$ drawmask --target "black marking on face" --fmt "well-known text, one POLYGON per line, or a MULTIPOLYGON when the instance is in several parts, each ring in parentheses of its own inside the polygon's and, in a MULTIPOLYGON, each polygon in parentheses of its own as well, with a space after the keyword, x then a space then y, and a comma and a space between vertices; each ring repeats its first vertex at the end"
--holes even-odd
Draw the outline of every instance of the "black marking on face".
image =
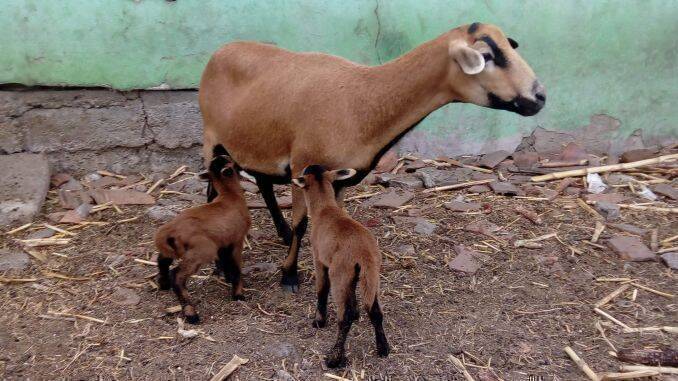
POLYGON ((213 147, 213 156, 229 155, 227 151, 223 145, 222 144, 218 144, 213 147))
POLYGON ((482 23, 476 22, 474 22, 469 26, 468 31, 469 34, 474 34, 478 29, 481 24, 482 23))
POLYGON ((322 177, 324 172, 326 171, 325 168, 320 165, 318 165, 314 164, 309 166, 304 169, 303 175, 311 175, 311 174, 315 177, 316 181, 322 181, 322 177))
POLYGON ((518 96, 509 101, 503 100, 493 93, 488 93, 489 108, 504 110, 517 113, 523 116, 531 116, 537 114, 543 106, 543 102, 536 102, 520 96, 518 96))
POLYGON ((231 163, 225 155, 218 155, 220 156, 215 156, 210 163, 209 171, 214 175, 219 176, 223 169, 230 163, 231 163))
POLYGON ((519 46, 518 42, 514 40, 511 38, 507 38, 510 44, 510 45, 513 49, 517 49, 519 46))
POLYGON ((505 56, 502 50, 498 46, 494 40, 489 36, 483 36, 479 39, 483 41, 491 48, 494 57, 494 61, 497 66, 501 68, 504 68, 508 66, 508 61, 505 56))

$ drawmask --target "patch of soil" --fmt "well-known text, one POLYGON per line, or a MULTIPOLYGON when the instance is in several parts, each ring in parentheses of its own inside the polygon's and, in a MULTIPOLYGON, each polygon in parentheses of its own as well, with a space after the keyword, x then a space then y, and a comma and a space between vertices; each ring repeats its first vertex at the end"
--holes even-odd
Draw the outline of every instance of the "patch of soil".
MULTIPOLYGON (((301 288, 298 294, 285 294, 279 286, 280 272, 256 265, 245 277, 246 301, 230 301, 230 287, 206 268, 189 282, 189 290, 198 300, 202 323, 192 327, 202 331, 196 338, 184 339, 177 332, 176 315, 165 310, 179 303, 172 292, 158 291, 154 282, 155 267, 144 262, 156 260, 151 236, 160 224, 147 219, 144 206, 121 206, 121 214, 112 209, 94 213, 89 219, 109 223, 82 227, 67 245, 33 249, 32 264, 21 272, 0 274, 6 279, 24 278, 23 283, 0 283, 0 373, 6 379, 208 379, 236 354, 250 361, 234 373, 232 380, 275 379, 282 369, 298 380, 318 380, 327 372, 349 379, 464 379, 449 359, 451 354, 463 359, 474 378, 486 367, 504 379, 577 380, 586 379, 562 350, 569 345, 597 372, 616 371, 621 363, 607 353, 612 349, 595 326, 598 320, 614 348, 678 347, 677 336, 660 332, 628 333, 592 312, 593 304, 621 285, 600 278, 626 278, 660 291, 678 294, 676 276, 660 262, 624 262, 603 243, 613 234, 625 234, 609 228, 602 233, 598 246, 583 243, 594 233, 595 221, 570 197, 523 199, 487 194, 472 195, 463 191, 417 194, 400 209, 361 208, 366 199, 347 201, 348 212, 372 230, 384 255, 380 300, 384 308, 386 333, 393 349, 387 359, 376 358, 373 331, 364 311, 352 330, 347 343, 348 366, 340 370, 326 370, 322 359, 334 342, 337 327, 332 305, 327 329, 312 328, 315 305, 312 259, 306 238, 300 257, 301 288), (474 275, 453 272, 447 265, 456 255, 453 246, 461 244, 489 257, 474 275), (432 234, 416 234, 410 224, 399 224, 393 217, 411 214, 437 224, 432 234), (484 206, 482 211, 452 212, 443 207, 459 195, 484 206), (542 248, 514 248, 511 240, 532 238, 556 231, 559 238, 541 241, 542 248), (500 228, 489 235, 463 230, 468 225, 486 220, 500 228), (515 212, 518 206, 536 211, 544 222, 538 226, 515 212), (126 303, 120 302, 120 288, 125 288, 126 303), (113 223, 136 216, 140 218, 131 222, 113 223)), ((631 327, 677 325, 678 304, 672 299, 639 289, 633 301, 633 286, 602 309, 631 327)), ((265 209, 253 209, 253 229, 244 254, 245 266, 281 262, 286 253, 265 209)), ((677 233, 678 225, 675 215, 625 209, 619 222, 658 231, 659 241, 677 233)), ((21 250, 15 239, 29 235, 32 228, 11 236, 0 236, 0 248, 21 250)), ((381 187, 358 186, 348 192, 348 197, 381 191, 381 187)), ((51 192, 45 214, 58 210, 56 194, 51 192)), ((166 198, 181 204, 180 196, 167 193, 166 198)), ((649 234, 642 238, 650 246, 649 234)))

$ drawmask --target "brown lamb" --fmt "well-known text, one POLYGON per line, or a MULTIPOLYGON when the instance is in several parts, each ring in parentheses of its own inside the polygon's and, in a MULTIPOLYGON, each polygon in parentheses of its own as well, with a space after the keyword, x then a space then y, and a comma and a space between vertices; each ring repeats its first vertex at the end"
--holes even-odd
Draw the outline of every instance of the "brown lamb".
POLYGON ((320 329, 326 325, 327 317, 327 300, 330 289, 337 310, 338 336, 335 345, 326 358, 326 365, 332 368, 346 365, 345 342, 353 321, 359 317, 356 295, 356 287, 359 282, 363 305, 374 328, 378 355, 385 358, 389 352, 389 346, 383 328, 383 314, 378 300, 379 286, 379 273, 382 260, 375 237, 362 225, 350 217, 336 202, 333 182, 347 179, 355 175, 356 171, 352 169, 345 169, 329 171, 318 165, 312 165, 304 169, 302 177, 293 179, 294 184, 303 189, 307 206, 313 223, 310 238, 314 260, 317 296, 317 308, 314 326, 320 329))
POLYGON ((158 282, 161 289, 166 290, 172 287, 182 306, 182 311, 187 322, 195 324, 200 320, 186 287, 186 280, 204 264, 216 262, 217 268, 223 271, 226 279, 232 284, 232 295, 234 300, 243 300, 243 283, 241 275, 243 243, 251 223, 250 217, 238 176, 237 169, 227 156, 218 154, 221 148, 215 148, 215 158, 210 162, 209 171, 203 175, 210 179, 218 195, 213 201, 207 204, 185 210, 172 220, 158 229, 155 236, 156 246, 160 253, 158 259, 159 277, 158 282), (168 270, 174 259, 181 259, 180 263, 174 270, 168 270))

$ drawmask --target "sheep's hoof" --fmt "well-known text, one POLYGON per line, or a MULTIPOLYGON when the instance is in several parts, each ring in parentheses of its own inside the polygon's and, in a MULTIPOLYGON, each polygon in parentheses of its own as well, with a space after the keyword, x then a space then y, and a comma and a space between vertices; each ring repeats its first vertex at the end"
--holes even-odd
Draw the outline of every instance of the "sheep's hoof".
POLYGON ((299 288, 299 283, 298 276, 296 272, 289 274, 284 271, 283 269, 283 273, 281 283, 283 290, 287 292, 294 293, 298 292, 299 288))
POLYGON ((388 344, 386 344, 382 346, 378 346, 377 351, 378 356, 384 358, 388 356, 390 352, 390 348, 388 344))
POLYGON ((233 295, 232 298, 235 301, 245 301, 246 299, 244 295, 242 294, 236 294, 238 295, 233 295))
POLYGON ((199 315, 195 314, 196 315, 185 315, 185 321, 190 324, 198 324, 200 323, 200 319, 199 315))
POLYGON ((326 326, 327 322, 326 320, 321 320, 315 319, 312 324, 313 327, 316 328, 323 328, 326 326))
POLYGON ((328 355, 325 361, 327 367, 330 368, 334 368, 343 367, 345 366, 347 362, 347 358, 346 357, 342 355, 340 356, 328 355))

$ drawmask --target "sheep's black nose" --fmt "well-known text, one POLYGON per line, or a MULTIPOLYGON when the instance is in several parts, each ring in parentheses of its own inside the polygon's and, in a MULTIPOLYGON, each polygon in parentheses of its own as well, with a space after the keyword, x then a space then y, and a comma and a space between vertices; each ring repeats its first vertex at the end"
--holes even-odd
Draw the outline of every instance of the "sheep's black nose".
POLYGON ((535 97, 538 102, 539 103, 543 105, 544 104, 546 99, 546 95, 543 93, 537 93, 536 92, 535 97))

